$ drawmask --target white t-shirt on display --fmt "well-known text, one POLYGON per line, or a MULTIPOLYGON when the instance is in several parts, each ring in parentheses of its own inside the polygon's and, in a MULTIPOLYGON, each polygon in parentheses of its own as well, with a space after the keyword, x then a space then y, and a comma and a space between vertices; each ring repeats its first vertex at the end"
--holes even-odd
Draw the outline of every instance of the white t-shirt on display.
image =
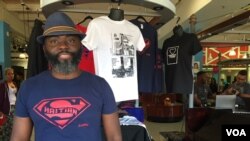
POLYGON ((102 16, 94 19, 89 23, 85 38, 81 41, 89 50, 93 50, 94 56, 95 70, 96 74, 106 79, 106 80, 110 85, 114 93, 117 102, 121 101, 132 100, 138 99, 138 92, 137 69, 136 50, 140 51, 144 49, 145 43, 143 37, 138 27, 133 24, 125 19, 121 21, 116 21, 112 20, 107 16, 102 16))

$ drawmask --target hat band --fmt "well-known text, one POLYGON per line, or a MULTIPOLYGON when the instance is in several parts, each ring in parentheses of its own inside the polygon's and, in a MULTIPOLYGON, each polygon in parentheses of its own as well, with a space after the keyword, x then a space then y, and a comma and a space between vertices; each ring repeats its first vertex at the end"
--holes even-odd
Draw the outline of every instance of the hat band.
POLYGON ((54 32, 58 32, 65 31, 63 32, 67 31, 71 31, 72 33, 72 31, 77 33, 78 32, 74 27, 66 26, 56 26, 54 27, 48 28, 48 29, 44 31, 43 36, 49 35, 49 34, 54 32))

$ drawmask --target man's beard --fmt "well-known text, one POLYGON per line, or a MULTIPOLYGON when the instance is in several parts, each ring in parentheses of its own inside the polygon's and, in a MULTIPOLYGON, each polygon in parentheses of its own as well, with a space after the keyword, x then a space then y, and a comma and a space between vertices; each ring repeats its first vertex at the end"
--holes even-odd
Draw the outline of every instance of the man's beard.
POLYGON ((81 47, 79 50, 75 52, 63 51, 60 52, 56 54, 49 53, 45 48, 45 55, 48 61, 52 67, 54 71, 66 74, 68 74, 76 70, 80 61, 82 52, 82 51, 81 47), (72 57, 72 59, 71 60, 67 60, 61 61, 58 60, 59 56, 62 53, 67 53, 71 55, 72 57))

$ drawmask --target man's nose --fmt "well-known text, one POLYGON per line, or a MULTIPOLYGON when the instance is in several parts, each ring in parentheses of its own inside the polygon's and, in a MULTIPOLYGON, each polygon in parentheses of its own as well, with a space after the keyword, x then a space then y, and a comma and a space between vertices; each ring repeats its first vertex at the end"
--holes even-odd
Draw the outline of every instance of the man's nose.
POLYGON ((66 40, 61 41, 59 42, 59 46, 61 49, 65 49, 69 48, 69 46, 66 40))

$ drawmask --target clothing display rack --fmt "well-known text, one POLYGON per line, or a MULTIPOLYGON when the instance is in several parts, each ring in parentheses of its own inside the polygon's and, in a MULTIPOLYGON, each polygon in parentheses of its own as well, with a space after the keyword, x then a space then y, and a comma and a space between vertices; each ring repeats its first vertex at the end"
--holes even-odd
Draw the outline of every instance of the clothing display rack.
MULTIPOLYGON (((157 20, 157 24, 155 24, 156 28, 158 28, 163 25, 169 21, 174 17, 176 10, 175 5, 169 0, 162 0, 158 1, 154 0, 123 0, 121 4, 130 4, 132 5, 141 6, 145 8, 151 9, 155 11, 155 14, 151 12, 140 12, 136 13, 131 11, 126 11, 124 8, 125 14, 126 15, 127 15, 139 16, 137 15, 146 16, 158 17, 154 20, 157 20)), ((41 0, 41 3, 40 1, 42 11, 46 18, 50 13, 52 13, 59 10, 60 11, 76 13, 87 13, 89 14, 94 13, 101 14, 105 14, 109 13, 109 10, 103 11, 105 10, 95 9, 78 9, 77 6, 79 4, 86 4, 91 3, 95 4, 100 3, 113 3, 109 0, 83 0, 85 1, 79 0, 73 0, 75 1, 69 0, 49 0, 51 1, 45 0, 41 0)))

